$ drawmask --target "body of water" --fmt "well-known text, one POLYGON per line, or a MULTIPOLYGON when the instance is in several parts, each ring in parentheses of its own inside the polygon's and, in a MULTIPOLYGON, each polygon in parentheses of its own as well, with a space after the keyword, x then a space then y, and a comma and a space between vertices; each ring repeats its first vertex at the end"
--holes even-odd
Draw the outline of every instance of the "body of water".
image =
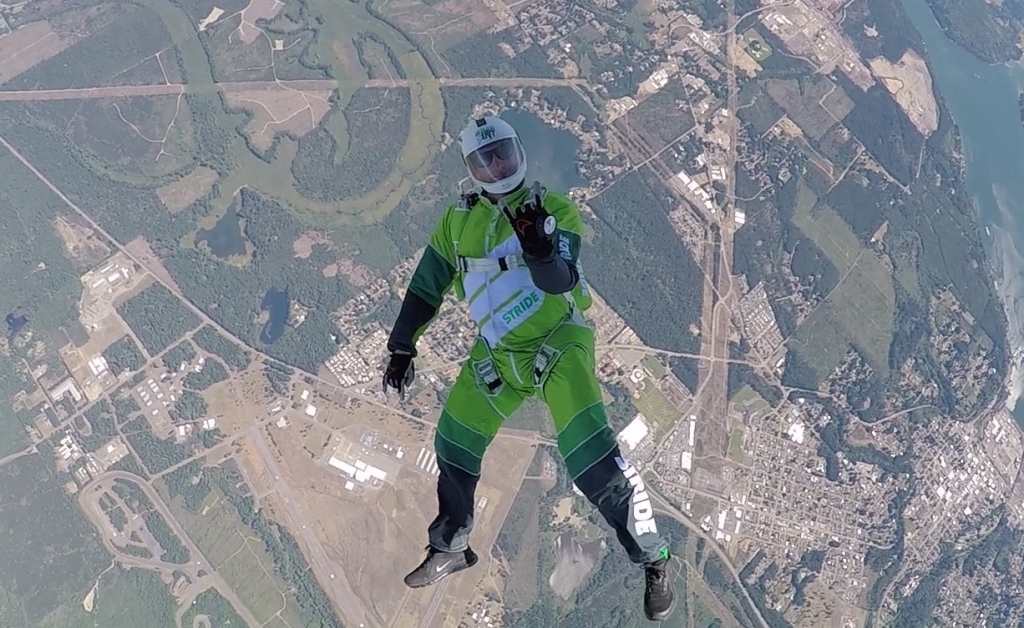
POLYGON ((28 322, 28 317, 16 311, 6 315, 5 320, 7 327, 7 333, 8 337, 12 337, 18 333, 28 322))
POLYGON ((229 210, 217 222, 211 230, 199 230, 196 234, 195 239, 196 245, 204 241, 213 254, 222 259, 227 259, 234 255, 242 255, 246 253, 246 243, 242 232, 239 218, 234 212, 229 210))
POLYGON ((587 185, 587 181, 580 175, 576 166, 576 161, 581 146, 579 140, 570 132, 553 128, 533 114, 517 110, 509 110, 502 113, 501 117, 512 125, 519 134, 526 152, 528 165, 527 183, 538 180, 550 190, 566 193, 571 187, 582 187, 587 185))
POLYGON ((260 336, 260 341, 265 344, 270 344, 276 341, 285 331, 290 308, 290 299, 287 290, 280 290, 272 289, 267 291, 260 305, 261 309, 268 313, 269 319, 265 324, 260 336))
MULTIPOLYGON (((900 0, 925 42, 929 66, 936 89, 940 92, 962 136, 966 162, 966 191, 975 201, 981 228, 989 234, 983 237, 996 273, 998 291, 1008 309, 1010 353, 1024 346, 1024 250, 1024 135, 1018 105, 1018 96, 1024 77, 1024 70, 1018 65, 987 65, 950 40, 939 27, 925 0, 900 0)), ((1024 386, 1024 373, 1014 366, 1009 404, 1012 410, 1024 386)), ((1024 425, 1024 407, 1017 407, 1014 413, 1019 424, 1024 425)))

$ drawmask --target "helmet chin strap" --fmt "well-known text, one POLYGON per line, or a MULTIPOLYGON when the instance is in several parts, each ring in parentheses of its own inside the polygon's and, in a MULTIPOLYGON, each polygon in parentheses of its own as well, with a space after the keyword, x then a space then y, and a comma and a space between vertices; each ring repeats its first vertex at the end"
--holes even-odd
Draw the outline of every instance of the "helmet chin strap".
POLYGON ((493 203, 499 201, 500 199, 515 193, 521 189, 525 186, 525 177, 524 180, 518 184, 515 188, 505 193, 499 194, 494 194, 482 189, 482 195, 486 198, 493 203))

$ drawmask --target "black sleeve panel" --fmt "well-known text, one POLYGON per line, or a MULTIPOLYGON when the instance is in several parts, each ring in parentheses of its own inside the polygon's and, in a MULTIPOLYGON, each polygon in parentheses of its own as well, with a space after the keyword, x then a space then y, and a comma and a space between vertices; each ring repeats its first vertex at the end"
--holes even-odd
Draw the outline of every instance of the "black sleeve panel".
POLYGON ((437 314, 439 308, 432 305, 413 291, 409 289, 406 294, 398 317, 394 325, 387 344, 388 352, 401 351, 417 356, 415 344, 422 332, 437 314))
POLYGON ((529 270, 534 283, 542 291, 549 294, 560 294, 569 292, 576 286, 579 279, 579 274, 574 264, 566 260, 554 251, 542 258, 534 258, 524 254, 523 258, 529 270))

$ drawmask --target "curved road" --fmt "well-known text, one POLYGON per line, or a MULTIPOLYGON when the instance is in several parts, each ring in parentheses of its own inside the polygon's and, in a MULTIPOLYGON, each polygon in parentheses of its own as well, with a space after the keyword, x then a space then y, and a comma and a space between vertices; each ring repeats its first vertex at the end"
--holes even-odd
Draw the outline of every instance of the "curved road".
POLYGON ((758 608, 750 597, 745 586, 742 582, 738 573, 728 556, 716 541, 708 535, 686 515, 678 510, 666 499, 659 494, 651 485, 647 484, 648 491, 654 501, 662 511, 686 526, 689 530, 696 532, 698 536, 704 539, 707 547, 711 548, 735 580, 758 621, 763 628, 769 628, 767 623, 762 616, 758 608))
POLYGON ((144 491, 156 510, 189 551, 192 559, 188 566, 178 565, 169 565, 161 561, 125 556, 118 552, 106 536, 104 526, 98 526, 104 544, 119 560, 150 568, 175 571, 179 569, 188 572, 197 581, 200 568, 208 573, 206 577, 227 601, 231 603, 250 628, 260 628, 261 624, 242 601, 237 596, 180 526, 159 495, 150 484, 138 476, 124 471, 110 471, 100 475, 83 487, 79 494, 80 507, 87 513, 96 514, 95 510, 89 508, 83 501, 88 492, 107 486, 106 482, 118 479, 129 481, 139 486, 144 491))

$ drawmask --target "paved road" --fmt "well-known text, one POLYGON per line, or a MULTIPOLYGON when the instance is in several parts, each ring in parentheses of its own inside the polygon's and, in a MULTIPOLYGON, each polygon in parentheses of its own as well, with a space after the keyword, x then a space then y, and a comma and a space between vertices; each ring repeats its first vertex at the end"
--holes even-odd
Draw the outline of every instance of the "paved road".
MULTIPOLYGON (((0 101, 72 100, 129 97, 147 97, 177 95, 183 93, 210 93, 218 91, 227 93, 282 89, 305 92, 331 90, 347 83, 342 81, 323 79, 311 80, 241 82, 223 82, 209 85, 169 84, 106 86, 85 88, 23 90, 0 90, 0 101)), ((427 81, 378 79, 360 82, 357 86, 372 88, 408 87, 412 83, 438 83, 443 86, 505 87, 560 87, 586 84, 582 79, 522 78, 482 78, 436 79, 427 81)))
POLYGON ((335 577, 335 570, 313 529, 308 526, 300 507, 294 496, 290 486, 282 478, 279 466, 273 456, 259 427, 252 427, 248 431, 257 450, 267 468, 273 476, 274 487, 284 502, 295 533, 303 539, 309 549, 313 564, 320 572, 322 581, 340 610, 345 625, 352 628, 364 626, 366 620, 361 606, 341 580, 335 577))
POLYGON ((677 509, 666 499, 657 492, 651 485, 646 485, 653 501, 662 511, 686 526, 690 530, 705 540, 706 546, 713 551, 724 565, 738 585, 750 607, 754 611, 754 616, 764 628, 769 628, 757 607, 753 602, 740 578, 738 573, 728 556, 717 542, 705 532, 688 517, 677 509))
MULTIPOLYGON (((256 619, 248 608, 238 597, 181 527, 159 495, 148 482, 136 475, 122 471, 109 471, 98 476, 81 490, 79 500, 83 510, 88 513, 93 511, 82 501, 85 495, 95 487, 104 486, 116 479, 122 479, 135 483, 144 491, 158 512, 189 551, 192 558, 187 570, 195 577, 200 568, 208 572, 207 578, 217 589, 235 608, 250 628, 260 628, 261 624, 256 619)), ((140 559, 132 557, 123 557, 117 552, 113 553, 120 558, 129 558, 133 562, 165 570, 166 564, 159 561, 140 559)), ((101 525, 99 529, 108 550, 112 549, 101 525)), ((171 570, 183 568, 179 565, 172 565, 171 570)))

